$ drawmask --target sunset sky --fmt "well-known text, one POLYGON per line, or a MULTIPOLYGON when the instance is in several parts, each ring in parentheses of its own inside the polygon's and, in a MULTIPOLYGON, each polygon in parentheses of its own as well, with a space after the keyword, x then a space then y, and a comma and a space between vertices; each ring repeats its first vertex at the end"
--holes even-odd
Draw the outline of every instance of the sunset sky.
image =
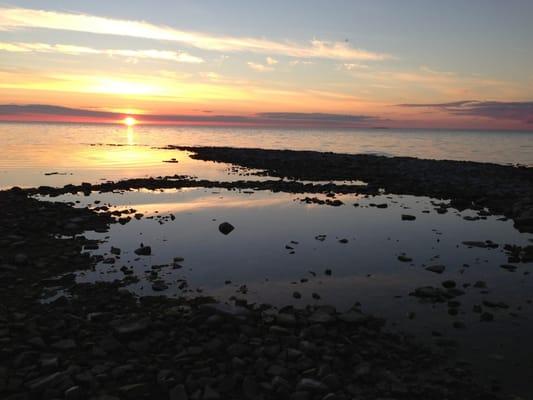
POLYGON ((533 0, 457 0, 442 1, 412 0, 343 1, 339 0, 271 1, 234 0, 230 1, 193 0, 33 1, 0 1, 0 120, 116 122, 131 114, 141 123, 218 125, 465 128, 533 130, 533 0))

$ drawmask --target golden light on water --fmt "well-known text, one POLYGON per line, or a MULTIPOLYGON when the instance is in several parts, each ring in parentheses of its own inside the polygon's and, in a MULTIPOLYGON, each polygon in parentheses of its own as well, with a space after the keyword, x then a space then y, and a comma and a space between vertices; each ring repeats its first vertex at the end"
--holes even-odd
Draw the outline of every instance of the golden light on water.
POLYGON ((134 126, 137 122, 138 121, 134 118, 130 116, 124 118, 122 122, 126 125, 129 126, 134 126))

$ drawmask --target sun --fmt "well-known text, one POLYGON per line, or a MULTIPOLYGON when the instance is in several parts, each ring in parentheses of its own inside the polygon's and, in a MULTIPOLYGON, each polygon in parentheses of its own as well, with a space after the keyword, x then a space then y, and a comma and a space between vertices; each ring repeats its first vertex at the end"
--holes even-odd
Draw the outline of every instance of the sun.
POLYGON ((137 122, 138 121, 134 118, 130 116, 129 116, 125 118, 124 118, 122 122, 126 125, 128 126, 132 126, 136 124, 137 122))

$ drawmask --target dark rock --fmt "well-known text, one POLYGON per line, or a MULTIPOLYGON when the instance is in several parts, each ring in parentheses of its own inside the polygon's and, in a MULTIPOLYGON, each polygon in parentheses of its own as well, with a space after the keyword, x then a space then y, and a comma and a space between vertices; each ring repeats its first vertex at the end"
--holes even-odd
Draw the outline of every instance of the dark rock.
POLYGON ((218 228, 221 233, 225 235, 227 235, 233 231, 235 229, 234 226, 227 222, 224 222, 220 224, 218 228))

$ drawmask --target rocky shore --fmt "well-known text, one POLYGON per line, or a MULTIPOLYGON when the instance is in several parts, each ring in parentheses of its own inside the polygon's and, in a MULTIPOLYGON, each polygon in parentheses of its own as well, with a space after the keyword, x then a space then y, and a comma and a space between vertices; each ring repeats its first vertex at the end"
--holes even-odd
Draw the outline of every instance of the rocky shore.
POLYGON ((38 202, 19 189, 0 192, 0 241, 2 248, 0 259, 0 391, 3 399, 215 399, 369 399, 384 398, 407 399, 491 399, 497 397, 472 382, 467 366, 423 347, 399 333, 388 333, 382 330, 383 321, 360 312, 357 308, 341 314, 330 306, 275 309, 267 305, 226 305, 213 303, 211 299, 179 300, 157 297, 136 298, 123 287, 127 282, 119 281, 109 284, 76 284, 70 271, 93 268, 96 260, 82 251, 94 244, 79 235, 86 230, 105 230, 119 220, 110 213, 74 208, 63 203, 38 202), (39 301, 45 288, 68 291, 68 297, 60 296, 47 304, 39 301))
POLYGON ((379 188, 390 194, 407 194, 445 199, 449 199, 456 208, 486 209, 493 214, 502 214, 514 220, 516 228, 523 232, 533 232, 533 169, 524 167, 495 165, 497 164, 460 161, 436 160, 429 160, 406 157, 388 157, 372 155, 356 155, 316 152, 310 151, 273 150, 219 147, 198 147, 168 146, 167 149, 175 149, 193 152, 192 158, 207 161, 230 163, 244 167, 262 170, 265 175, 305 181, 354 180, 361 180, 368 183, 367 191, 371 192, 379 188))
POLYGON ((384 329, 384 320, 362 313, 357 307, 341 312, 330 306, 286 307, 279 309, 263 304, 249 304, 244 301, 221 305, 206 297, 173 299, 163 297, 136 297, 127 290, 128 278, 106 284, 77 284, 71 272, 93 269, 99 260, 85 251, 98 245, 82 237, 85 231, 106 232, 112 223, 124 223, 124 216, 105 209, 74 208, 71 204, 38 201, 31 195, 44 194, 55 196, 66 193, 85 194, 142 188, 214 187, 282 191, 294 193, 351 193, 378 194, 383 187, 387 192, 450 198, 453 206, 506 215, 523 231, 532 232, 533 173, 529 169, 470 163, 299 152, 213 148, 188 148, 199 159, 234 163, 249 168, 260 169, 275 177, 305 180, 364 180, 369 185, 308 184, 290 180, 219 182, 196 180, 182 176, 136 179, 96 184, 67 185, 61 188, 12 189, 0 192, 0 398, 5 399, 151 399, 188 400, 247 399, 333 400, 356 399, 502 399, 492 388, 485 388, 474 381, 468 364, 455 359, 444 350, 424 347, 411 337, 384 329), (49 302, 41 301, 45 289, 59 293, 49 302))

